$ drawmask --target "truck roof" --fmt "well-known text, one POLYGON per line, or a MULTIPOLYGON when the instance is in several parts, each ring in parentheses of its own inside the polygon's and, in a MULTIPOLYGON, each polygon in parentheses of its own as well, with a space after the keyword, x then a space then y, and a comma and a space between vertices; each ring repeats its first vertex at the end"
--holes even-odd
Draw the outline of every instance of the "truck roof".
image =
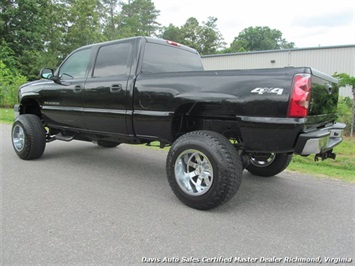
POLYGON ((111 44, 123 41, 132 40, 139 40, 144 41, 149 43, 153 43, 163 45, 172 46, 192 52, 196 54, 198 54, 198 52, 194 49, 185 45, 172 41, 168 40, 150 37, 144 36, 136 36, 134 37, 126 38, 97 43, 95 43, 83 46, 76 49, 73 51, 76 51, 80 49, 83 49, 96 46, 100 46, 104 44, 111 44))

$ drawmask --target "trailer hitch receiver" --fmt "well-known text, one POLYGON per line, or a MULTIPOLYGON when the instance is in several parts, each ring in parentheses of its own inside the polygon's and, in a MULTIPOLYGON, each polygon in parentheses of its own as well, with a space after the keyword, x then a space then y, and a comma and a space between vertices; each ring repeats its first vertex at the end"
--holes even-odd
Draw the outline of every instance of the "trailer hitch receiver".
POLYGON ((316 162, 320 160, 319 159, 320 157, 322 161, 323 161, 327 159, 334 159, 335 161, 336 157, 336 154, 331 151, 333 151, 332 149, 326 152, 322 153, 320 153, 316 154, 314 159, 316 162))

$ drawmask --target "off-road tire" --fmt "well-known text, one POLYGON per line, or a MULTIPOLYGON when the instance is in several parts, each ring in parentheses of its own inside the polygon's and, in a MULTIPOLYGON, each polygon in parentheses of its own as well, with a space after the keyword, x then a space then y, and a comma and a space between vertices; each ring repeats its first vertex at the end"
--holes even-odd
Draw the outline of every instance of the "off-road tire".
MULTIPOLYGON (((166 165, 167 176, 171 188, 178 199, 188 206, 196 209, 205 210, 214 208, 228 201, 235 195, 241 184, 243 168, 240 156, 237 151, 229 141, 223 136, 217 133, 209 131, 193 131, 182 136, 174 142, 168 154, 166 165), (193 158, 194 154, 196 158, 200 156, 204 158, 204 163, 208 164, 208 169, 213 169, 212 174, 213 179, 209 186, 199 192, 192 189, 188 192, 186 188, 182 188, 181 181, 177 176, 179 176, 179 164, 186 164, 184 169, 192 174, 198 171, 189 170, 186 157, 193 158)), ((191 179, 183 178, 188 187, 191 183, 191 179)), ((188 162, 191 162, 189 158, 188 162)), ((196 165, 196 163, 190 163, 196 165)))
POLYGON ((274 158, 272 162, 268 163, 265 165, 255 163, 251 160, 249 164, 246 168, 246 170, 250 172, 251 174, 264 177, 269 177, 274 176, 280 173, 286 169, 290 163, 292 159, 292 154, 274 154, 274 158))
POLYGON ((17 117, 13 125, 11 137, 13 146, 16 153, 21 159, 28 160, 36 159, 42 156, 45 149, 46 143, 46 133, 43 124, 41 120, 38 116, 31 114, 24 114, 17 117))

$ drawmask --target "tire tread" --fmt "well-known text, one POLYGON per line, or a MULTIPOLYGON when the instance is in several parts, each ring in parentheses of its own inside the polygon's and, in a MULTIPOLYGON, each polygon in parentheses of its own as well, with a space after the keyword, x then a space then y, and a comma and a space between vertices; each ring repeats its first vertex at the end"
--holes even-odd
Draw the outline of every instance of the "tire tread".
POLYGON ((228 139, 218 133, 210 131, 193 131, 182 136, 174 142, 169 152, 166 166, 169 183, 176 196, 184 203, 189 206, 197 209, 206 210, 214 208, 230 200, 236 193, 240 186, 243 168, 242 163, 237 151, 229 141, 228 139), (195 141, 199 142, 204 141, 211 147, 213 151, 219 153, 217 156, 224 159, 218 167, 219 175, 221 179, 216 190, 215 194, 210 197, 209 200, 203 201, 192 201, 187 198, 180 192, 175 180, 173 158, 179 145, 192 143, 195 141))
POLYGON ((28 160, 36 159, 42 156, 45 149, 46 143, 46 134, 42 122, 38 116, 31 114, 25 114, 17 117, 14 123, 14 126, 19 123, 22 127, 25 133, 25 146, 21 152, 16 152, 21 159, 28 160))
POLYGON ((276 154, 276 156, 273 163, 268 166, 264 167, 258 167, 252 164, 249 164, 246 169, 248 171, 252 174, 255 175, 259 176, 268 177, 274 176, 280 173, 286 169, 292 160, 292 154, 276 154))

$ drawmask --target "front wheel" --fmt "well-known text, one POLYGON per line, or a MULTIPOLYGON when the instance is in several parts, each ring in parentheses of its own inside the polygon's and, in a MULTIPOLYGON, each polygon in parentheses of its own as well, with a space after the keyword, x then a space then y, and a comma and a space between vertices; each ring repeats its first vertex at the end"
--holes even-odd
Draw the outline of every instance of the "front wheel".
POLYGON ((196 209, 206 210, 216 207, 232 198, 240 187, 243 169, 241 159, 233 145, 223 136, 217 133, 208 131, 196 131, 185 134, 174 142, 168 154, 166 167, 168 180, 172 190, 179 199, 186 205, 196 209))
POLYGON ((271 153, 269 154, 252 154, 250 158, 250 163, 246 168, 251 174, 259 176, 268 177, 276 175, 283 171, 287 168, 290 163, 292 159, 292 154, 279 154, 271 153))
POLYGON ((17 117, 13 125, 11 134, 13 147, 16 153, 21 159, 28 160, 35 159, 41 157, 45 149, 46 141, 46 133, 42 122, 38 116, 31 114, 25 114, 17 117))

